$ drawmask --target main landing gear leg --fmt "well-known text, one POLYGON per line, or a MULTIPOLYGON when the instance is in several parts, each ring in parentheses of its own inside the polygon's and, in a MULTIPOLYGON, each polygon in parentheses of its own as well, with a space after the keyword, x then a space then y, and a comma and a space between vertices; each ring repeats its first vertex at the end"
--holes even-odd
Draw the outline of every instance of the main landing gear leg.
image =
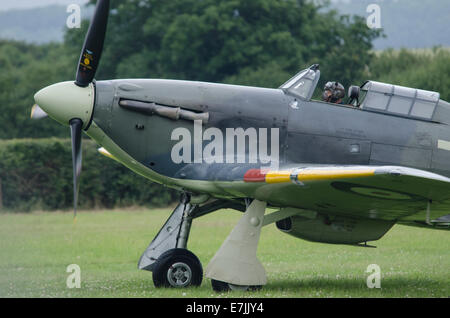
POLYGON ((207 267, 206 272, 206 277, 211 278, 213 289, 217 291, 225 291, 231 289, 245 290, 259 288, 267 282, 266 274, 263 266, 257 258, 256 253, 258 244, 266 206, 266 202, 255 200, 247 207, 246 212, 224 242, 207 267))
POLYGON ((177 287, 200 286, 203 278, 203 271, 202 266, 198 258, 191 252, 186 249, 192 221, 192 213, 197 206, 190 204, 190 196, 185 193, 181 197, 180 202, 162 228, 147 248, 141 257, 138 264, 138 269, 148 270, 153 272, 153 280, 155 287, 177 287))

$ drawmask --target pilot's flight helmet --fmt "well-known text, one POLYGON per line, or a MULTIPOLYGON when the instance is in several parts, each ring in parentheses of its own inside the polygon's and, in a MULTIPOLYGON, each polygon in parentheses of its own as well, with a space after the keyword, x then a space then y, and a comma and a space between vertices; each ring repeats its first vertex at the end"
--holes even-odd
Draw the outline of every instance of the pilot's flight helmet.
POLYGON ((324 87, 323 100, 331 102, 336 102, 341 99, 345 97, 345 89, 343 85, 341 83, 337 82, 327 82, 324 87))

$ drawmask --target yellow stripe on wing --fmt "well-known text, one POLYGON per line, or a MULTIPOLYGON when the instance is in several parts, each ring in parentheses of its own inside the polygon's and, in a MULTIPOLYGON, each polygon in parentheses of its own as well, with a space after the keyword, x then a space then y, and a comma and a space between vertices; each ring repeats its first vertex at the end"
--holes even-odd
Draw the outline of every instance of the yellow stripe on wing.
POLYGON ((306 169, 299 170, 283 171, 270 171, 266 173, 265 180, 266 183, 274 184, 275 183, 285 183, 293 181, 298 181, 303 182, 324 180, 333 179, 339 179, 354 178, 372 176, 375 174, 375 169, 306 169))
POLYGON ((291 171, 268 171, 270 172, 266 173, 265 179, 266 183, 281 183, 290 182, 291 171))
POLYGON ((350 169, 346 170, 342 169, 323 170, 317 169, 312 169, 308 170, 306 169, 299 172, 296 177, 297 180, 302 182, 305 181, 314 181, 332 179, 337 179, 354 178, 372 176, 375 174, 375 169, 350 169))

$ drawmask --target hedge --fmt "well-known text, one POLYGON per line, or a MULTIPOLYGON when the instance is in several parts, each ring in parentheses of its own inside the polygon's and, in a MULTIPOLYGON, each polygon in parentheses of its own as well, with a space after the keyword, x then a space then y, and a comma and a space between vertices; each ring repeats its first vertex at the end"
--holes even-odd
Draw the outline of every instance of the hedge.
MULTIPOLYGON (((48 139, 24 139, 0 140, 0 211, 13 211, 52 210, 71 209, 73 205, 73 191, 71 145, 70 139, 63 139, 52 138, 48 139)), ((116 162, 99 154, 97 150, 98 146, 92 140, 87 139, 83 141, 83 165, 80 179, 79 196, 79 209, 111 208, 137 205, 152 206, 165 206, 175 201, 178 196, 175 192, 161 185, 153 183, 116 162)))

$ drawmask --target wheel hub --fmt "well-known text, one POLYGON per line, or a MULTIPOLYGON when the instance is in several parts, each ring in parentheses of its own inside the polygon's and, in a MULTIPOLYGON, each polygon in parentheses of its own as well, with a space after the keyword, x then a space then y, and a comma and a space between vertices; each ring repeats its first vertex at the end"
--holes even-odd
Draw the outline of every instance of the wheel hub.
POLYGON ((192 277, 192 272, 190 268, 187 264, 179 262, 174 264, 169 268, 169 269, 167 273, 167 278, 171 286, 176 287, 183 287, 188 286, 190 282, 192 277))

